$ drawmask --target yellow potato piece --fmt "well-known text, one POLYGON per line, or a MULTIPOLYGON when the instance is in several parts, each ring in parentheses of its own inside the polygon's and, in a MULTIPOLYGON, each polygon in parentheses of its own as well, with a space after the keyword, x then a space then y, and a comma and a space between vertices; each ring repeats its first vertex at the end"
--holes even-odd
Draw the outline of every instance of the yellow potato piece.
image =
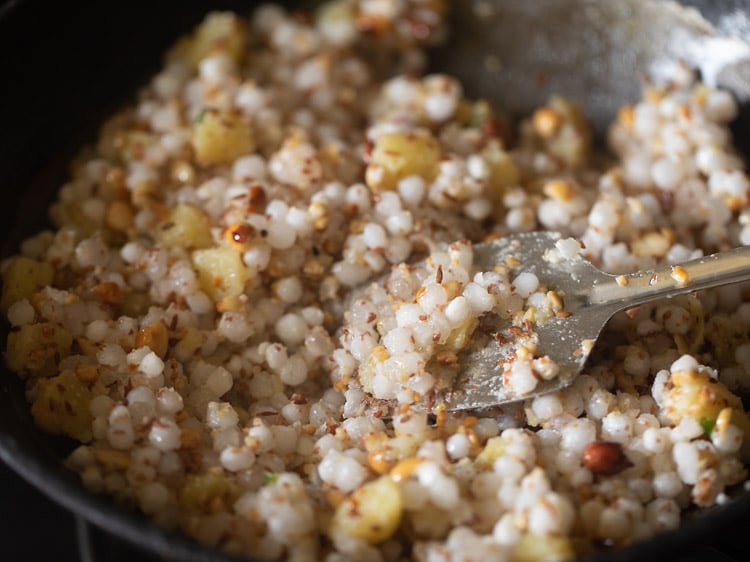
POLYGON ((162 244, 167 247, 181 247, 201 249, 210 247, 213 243, 213 238, 211 234, 209 218, 204 211, 187 204, 180 204, 171 210, 158 232, 157 237, 162 244))
POLYGON ((493 467, 495 461, 504 453, 506 446, 506 440, 501 436, 497 436, 489 439, 483 449, 475 459, 475 465, 477 468, 485 470, 493 467))
POLYGON ((479 322, 473 318, 464 322, 460 325, 454 328, 449 334, 446 340, 442 346, 439 346, 439 349, 443 349, 452 352, 458 352, 464 348, 470 342, 471 336, 475 330, 479 322))
POLYGON ((526 534, 521 539, 514 550, 512 558, 512 562, 559 562, 571 560, 575 557, 575 552, 569 539, 565 537, 555 536, 542 536, 530 534, 526 534))
POLYGON ((348 498, 338 506, 331 522, 331 535, 343 533, 365 541, 371 544, 378 544, 390 538, 397 529, 401 521, 403 504, 401 490, 391 477, 384 476, 365 484, 359 488, 348 498))
POLYGON ((72 337, 70 333, 59 325, 52 323, 25 324, 19 330, 10 332, 7 339, 7 349, 5 358, 9 368, 23 377, 32 376, 50 376, 57 373, 57 363, 71 353, 72 337))
POLYGON ((224 247, 204 249, 194 251, 192 257, 193 264, 198 272, 201 289, 216 302, 227 297, 235 297, 243 293, 248 276, 248 272, 238 252, 232 248, 224 247))
POLYGON ((4 312, 14 303, 30 297, 44 287, 52 283, 54 275, 54 270, 51 264, 37 261, 27 257, 20 256, 13 259, 3 275, 3 281, 2 296, 0 300, 0 306, 4 312))
POLYGON ((366 182, 369 187, 377 191, 397 189, 397 185, 400 180, 412 175, 421 176, 428 184, 437 176, 441 150, 439 143, 428 130, 416 130, 404 133, 386 133, 379 136, 376 142, 371 155, 371 160, 366 171, 366 182))
POLYGON ((250 124, 238 111, 205 109, 198 117, 193 127, 192 141, 197 161, 203 166, 228 163, 245 154, 255 151, 255 143, 252 133, 250 124))
POLYGON ((206 509, 210 507, 212 502, 225 501, 230 494, 231 488, 227 480, 221 471, 208 469, 209 471, 199 474, 190 474, 186 477, 183 485, 180 490, 179 497, 181 504, 185 507, 197 509, 206 509))
POLYGON ((722 383, 711 378, 708 373, 690 370, 683 370, 672 373, 670 377, 671 387, 665 394, 664 401, 664 407, 667 415, 672 423, 677 424, 685 417, 689 417, 701 423, 705 420, 714 422, 722 410, 728 407, 732 409, 731 423, 743 430, 746 436, 750 434, 750 418, 743 409, 741 399, 735 395, 722 383))
POLYGON ((202 59, 214 53, 225 52, 236 62, 240 62, 245 52, 245 26, 242 19, 236 15, 228 12, 213 12, 208 14, 192 35, 181 38, 170 52, 170 58, 182 60, 193 68, 196 68, 202 59))
POLYGON ((43 430, 57 434, 61 433, 83 442, 91 441, 92 435, 91 429, 92 417, 89 406, 92 399, 92 394, 88 387, 71 371, 65 371, 59 375, 40 382, 38 392, 32 406, 31 411, 35 421, 43 430))
POLYGON ((501 203, 503 195, 508 188, 519 184, 521 179, 520 171, 515 163, 509 153, 502 149, 499 142, 495 141, 490 143, 482 152, 482 156, 487 163, 489 168, 489 174, 486 191, 490 200, 497 204, 501 203))

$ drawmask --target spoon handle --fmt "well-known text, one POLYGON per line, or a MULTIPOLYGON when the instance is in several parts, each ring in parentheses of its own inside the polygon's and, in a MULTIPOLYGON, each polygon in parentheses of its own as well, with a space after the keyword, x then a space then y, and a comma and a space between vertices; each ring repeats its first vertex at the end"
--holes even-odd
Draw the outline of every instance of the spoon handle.
POLYGON ((609 305, 618 310, 629 308, 664 298, 669 298, 695 291, 750 280, 750 246, 741 247, 688 261, 681 264, 664 266, 653 270, 647 270, 620 276, 607 275, 605 280, 595 284, 591 292, 590 305, 609 305))

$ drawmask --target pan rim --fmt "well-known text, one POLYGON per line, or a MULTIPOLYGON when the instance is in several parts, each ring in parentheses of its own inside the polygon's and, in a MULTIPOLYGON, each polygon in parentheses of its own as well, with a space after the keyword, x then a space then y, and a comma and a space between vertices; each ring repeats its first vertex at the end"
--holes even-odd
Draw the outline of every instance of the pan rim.
MULTIPOLYGON (((182 533, 170 532, 158 527, 144 516, 117 506, 109 497, 92 493, 81 484, 73 485, 77 479, 74 473, 63 467, 60 459, 57 467, 41 446, 41 439, 50 437, 31 426, 14 429, 12 424, 23 425, 24 416, 8 417, 11 412, 19 414, 12 397, 20 392, 12 388, 16 382, 22 383, 3 366, 0 375, 0 459, 25 480, 52 500, 97 526, 125 539, 135 545, 143 547, 167 559, 194 561, 212 560, 234 562, 248 559, 234 557, 204 546, 182 533), (26 442, 18 437, 24 433, 37 434, 26 442)), ((658 534, 652 538, 622 549, 597 553, 586 559, 591 561, 645 559, 668 552, 673 553, 686 550, 733 521, 750 517, 750 492, 745 492, 723 505, 712 508, 682 523, 678 529, 658 534)), ((11 0, 0 9, 0 21, 25 2, 21 0, 11 0)))

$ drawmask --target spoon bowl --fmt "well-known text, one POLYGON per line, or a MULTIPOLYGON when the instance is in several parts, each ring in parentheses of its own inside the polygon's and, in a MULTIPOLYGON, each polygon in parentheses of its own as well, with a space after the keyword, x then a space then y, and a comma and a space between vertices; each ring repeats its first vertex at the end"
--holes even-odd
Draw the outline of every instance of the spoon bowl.
POLYGON ((459 371, 452 389, 445 394, 444 402, 449 410, 486 409, 558 390, 567 387, 583 369, 596 341, 609 320, 617 312, 657 300, 670 298, 702 289, 750 280, 750 247, 742 247, 674 265, 623 275, 608 274, 599 270, 579 253, 573 257, 561 257, 560 244, 563 240, 557 232, 532 232, 475 245, 475 263, 485 272, 499 264, 516 263, 516 273, 527 272, 534 274, 541 284, 554 291, 562 298, 564 312, 534 325, 528 332, 520 334, 517 328, 504 327, 499 317, 492 312, 483 316, 469 344, 458 357, 459 371), (547 357, 560 368, 552 378, 539 377, 534 388, 513 386, 508 375, 520 347, 528 345, 535 349, 535 357, 547 357))

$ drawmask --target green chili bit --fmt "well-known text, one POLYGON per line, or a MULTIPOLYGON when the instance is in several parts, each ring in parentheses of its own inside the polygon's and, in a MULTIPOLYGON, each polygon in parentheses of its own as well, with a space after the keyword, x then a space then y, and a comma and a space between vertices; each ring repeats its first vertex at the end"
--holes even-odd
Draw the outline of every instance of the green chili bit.
POLYGON ((278 479, 278 475, 274 473, 269 472, 265 472, 263 477, 264 485, 271 485, 275 483, 278 479))
POLYGON ((716 420, 709 419, 704 417, 700 419, 700 424, 703 429, 705 434, 710 437, 716 423, 716 420))

